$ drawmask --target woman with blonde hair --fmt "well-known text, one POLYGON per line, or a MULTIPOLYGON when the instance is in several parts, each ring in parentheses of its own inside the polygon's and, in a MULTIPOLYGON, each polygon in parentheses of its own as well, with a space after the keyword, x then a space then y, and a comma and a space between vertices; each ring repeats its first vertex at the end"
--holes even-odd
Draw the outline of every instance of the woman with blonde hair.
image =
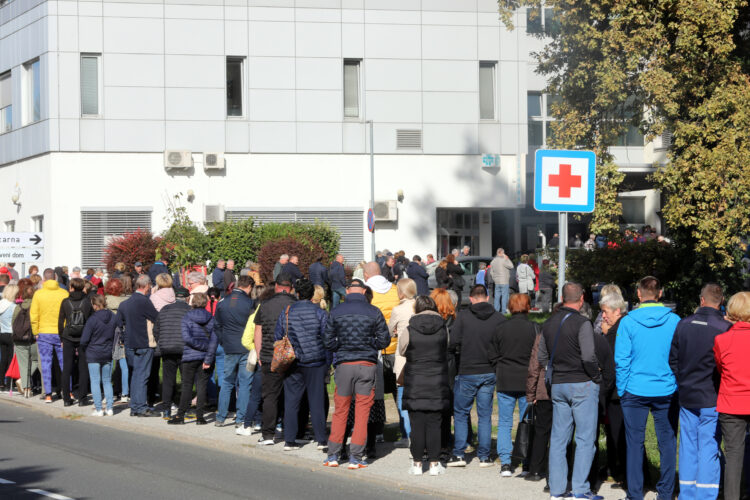
MULTIPOLYGON (((18 285, 6 285, 2 293, 2 300, 0 300, 0 391, 5 391, 8 387, 5 376, 8 367, 13 356, 12 321, 14 311, 16 307, 16 299, 18 295, 18 285)), ((11 379, 10 384, 14 382, 11 379)))
POLYGON ((364 268, 366 264, 366 261, 362 260, 356 267, 353 272, 353 278, 357 278, 363 281, 364 281, 364 268))
POLYGON ((520 293, 527 294, 534 291, 535 285, 535 274, 533 268, 528 264, 529 260, 529 256, 527 254, 523 254, 520 258, 520 262, 516 269, 516 281, 517 281, 520 293))
POLYGON ((320 308, 327 311, 327 302, 324 297, 326 293, 324 288, 319 285, 314 285, 314 294, 311 300, 311 302, 320 306, 320 308))
POLYGON ((150 299, 156 310, 159 311, 166 305, 174 303, 176 299, 174 291, 172 287, 173 281, 172 277, 166 273, 161 273, 156 276, 155 280, 156 286, 152 288, 150 299))
POLYGON ((408 328, 409 320, 414 314, 414 306, 417 293, 416 283, 411 279, 402 279, 397 282, 397 291, 400 303, 393 308, 388 326, 391 336, 397 338, 397 348, 393 365, 393 370, 396 378, 397 388, 397 406, 400 416, 399 420, 401 433, 401 439, 395 443, 396 447, 408 447, 411 430, 408 414, 403 408, 402 403, 404 389, 402 375, 406 360, 404 353, 409 343, 408 328))

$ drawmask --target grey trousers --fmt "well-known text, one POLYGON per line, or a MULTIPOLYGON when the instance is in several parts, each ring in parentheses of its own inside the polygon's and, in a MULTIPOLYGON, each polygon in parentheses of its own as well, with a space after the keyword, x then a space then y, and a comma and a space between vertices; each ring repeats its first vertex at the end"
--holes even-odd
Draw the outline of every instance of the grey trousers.
POLYGON ((39 360, 37 344, 34 343, 30 345, 14 344, 15 352, 18 362, 21 379, 21 384, 24 389, 31 387, 31 383, 29 380, 29 374, 32 374, 39 369, 39 360), (30 365, 31 370, 28 369, 30 365))

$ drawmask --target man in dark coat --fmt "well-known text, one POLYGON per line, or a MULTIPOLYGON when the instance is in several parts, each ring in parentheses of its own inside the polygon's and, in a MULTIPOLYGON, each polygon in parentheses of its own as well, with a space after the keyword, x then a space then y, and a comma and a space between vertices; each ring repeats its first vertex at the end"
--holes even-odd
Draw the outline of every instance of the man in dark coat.
POLYGON ((84 290, 85 283, 83 279, 77 278, 70 281, 70 296, 62 301, 58 323, 58 330, 61 334, 63 352, 62 391, 65 406, 71 406, 73 402, 70 391, 68 389, 71 384, 71 376, 77 353, 79 378, 78 393, 79 406, 84 406, 88 388, 89 373, 85 353, 79 346, 85 323, 93 312, 90 300, 86 296, 84 290))
POLYGON ((292 287, 293 287, 297 280, 302 279, 303 275, 299 268, 299 257, 295 255, 292 255, 287 263, 282 267, 282 273, 287 273, 291 281, 292 287))
POLYGON ((344 265, 344 256, 341 254, 337 254, 330 267, 329 276, 330 286, 332 293, 332 309, 339 305, 341 299, 346 293, 346 275, 344 265))
POLYGON ((324 287, 328 281, 328 270, 322 262, 323 258, 321 255, 309 268, 309 274, 310 280, 313 285, 324 287))
POLYGON ((226 267, 224 270, 223 277, 224 293, 225 295, 229 294, 232 290, 235 284, 236 279, 234 272, 235 263, 232 259, 228 259, 226 263, 226 267))
POLYGON ((428 274, 422 265, 422 261, 420 255, 414 255, 412 261, 406 269, 406 273, 410 279, 414 280, 417 287, 417 296, 428 296, 430 292, 428 284, 428 274))
POLYGON ((172 417, 171 409, 174 402, 173 398, 175 390, 177 371, 180 365, 183 351, 183 342, 181 330, 182 318, 191 309, 186 300, 190 295, 189 290, 181 287, 175 291, 176 301, 163 307, 159 313, 153 329, 154 338, 157 343, 157 349, 160 353, 162 361, 162 400, 165 406, 163 416, 172 417))
POLYGON ((226 263, 224 259, 220 259, 216 262, 216 266, 214 270, 211 275, 211 279, 213 286, 218 289, 223 298, 225 290, 224 283, 224 270, 226 266, 226 263))
POLYGON ((170 274, 168 268, 166 259, 162 259, 157 261, 149 267, 149 272, 148 274, 151 280, 152 287, 156 284, 156 276, 163 273, 170 274))

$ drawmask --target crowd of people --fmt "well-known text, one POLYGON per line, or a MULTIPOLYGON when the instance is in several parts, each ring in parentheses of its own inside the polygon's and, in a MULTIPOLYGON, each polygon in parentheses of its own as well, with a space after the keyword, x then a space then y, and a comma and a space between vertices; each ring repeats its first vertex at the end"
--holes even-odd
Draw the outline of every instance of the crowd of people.
MULTIPOLYGON (((0 370, 4 373, 14 354, 19 366, 18 389, 30 397, 38 384, 41 397, 50 404, 55 393, 67 405, 93 403, 92 416, 112 415, 116 399, 128 403, 131 417, 163 417, 169 425, 206 425, 212 412, 214 426, 233 426, 238 437, 259 433, 258 446, 282 445, 291 451, 310 441, 325 454, 325 467, 367 468, 382 441, 386 419, 385 394, 391 394, 398 410, 399 439, 393 445, 410 449, 409 475, 442 475, 448 468, 465 467, 475 455, 479 467, 492 467, 499 460, 501 477, 522 476, 528 481, 544 481, 551 498, 603 498, 595 494, 603 479, 612 476, 630 499, 643 499, 646 422, 651 413, 659 446, 661 474, 656 486, 658 498, 671 498, 676 487, 678 421, 680 437, 679 498, 717 498, 722 479, 725 499, 739 500, 746 432, 750 429, 750 366, 744 361, 750 349, 750 292, 738 292, 725 304, 722 287, 707 283, 700 291, 700 308, 682 320, 661 302, 661 283, 650 275, 637 282, 638 305, 630 310, 619 286, 607 285, 601 291, 596 318, 580 284, 568 282, 562 286, 562 300, 543 324, 530 320, 531 292, 541 280, 525 255, 516 267, 500 248, 468 290, 469 307, 460 308, 463 270, 453 253, 435 267, 436 286, 431 290, 422 258, 382 252, 374 262, 361 262, 350 278, 342 255, 336 255, 328 268, 320 258, 303 275, 296 255, 281 255, 270 282, 263 283, 258 265, 249 261, 235 276, 233 260, 219 260, 209 278, 201 267, 174 276, 162 260, 146 271, 138 262, 131 272, 119 265, 108 280, 94 270, 81 277, 79 268, 69 277, 63 268, 33 269, 28 277, 13 276, 8 266, 0 268, 0 370), (533 413, 533 438, 520 457, 512 440, 515 408, 522 419, 533 413), (607 464, 599 464, 598 441, 601 427, 607 436, 607 464), (497 445, 492 451, 493 399, 497 395, 497 445), (328 428, 330 376, 334 383, 332 419, 328 428), (514 269, 520 291, 511 294, 508 282, 514 269)), ((14 381, 2 377, 3 388, 14 381)))

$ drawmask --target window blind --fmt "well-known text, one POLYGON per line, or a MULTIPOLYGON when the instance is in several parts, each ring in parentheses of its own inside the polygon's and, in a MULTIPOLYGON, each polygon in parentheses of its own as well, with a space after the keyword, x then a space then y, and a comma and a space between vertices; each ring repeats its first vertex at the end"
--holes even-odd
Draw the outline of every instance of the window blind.
POLYGON ((495 87, 495 63, 491 62, 481 62, 479 70, 480 109, 480 119, 495 119, 495 105, 494 101, 495 87))
POLYGON ((344 116, 347 117, 355 118, 360 116, 359 107, 359 61, 344 61, 344 116))
POLYGON ((81 56, 81 113, 84 115, 99 115, 99 96, 98 73, 98 56, 81 56))

